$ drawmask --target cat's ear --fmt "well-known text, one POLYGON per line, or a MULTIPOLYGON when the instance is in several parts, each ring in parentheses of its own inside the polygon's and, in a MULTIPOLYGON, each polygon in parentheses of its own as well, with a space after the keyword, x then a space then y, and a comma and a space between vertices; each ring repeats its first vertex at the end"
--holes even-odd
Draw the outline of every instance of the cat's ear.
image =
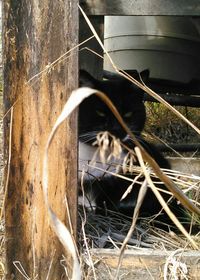
POLYGON ((142 82, 146 83, 148 81, 150 73, 149 69, 147 69, 143 70, 141 73, 140 71, 140 76, 142 80, 142 82))
POLYGON ((125 70, 125 72, 126 72, 135 79, 141 82, 143 81, 145 83, 148 81, 150 72, 149 69, 146 69, 140 72, 140 73, 136 70, 125 70))
POLYGON ((85 70, 81 69, 79 72, 79 86, 82 87, 86 87, 95 88, 96 83, 96 79, 90 74, 85 70))

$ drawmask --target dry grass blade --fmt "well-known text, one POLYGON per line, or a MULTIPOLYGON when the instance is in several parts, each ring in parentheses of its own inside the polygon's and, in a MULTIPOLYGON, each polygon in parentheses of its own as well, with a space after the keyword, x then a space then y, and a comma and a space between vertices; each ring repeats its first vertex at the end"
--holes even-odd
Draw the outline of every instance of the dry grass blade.
POLYGON ((147 182, 145 179, 139 191, 136 205, 134 210, 132 222, 131 226, 126 237, 127 238, 125 238, 120 251, 120 255, 119 257, 117 270, 116 274, 115 279, 118 279, 119 271, 122 261, 124 252, 127 244, 129 240, 131 237, 136 225, 137 219, 139 215, 139 211, 145 197, 147 189, 147 182))
POLYGON ((88 25, 104 52, 108 58, 114 70, 120 75, 129 80, 135 84, 140 88, 152 96, 157 100, 162 103, 173 112, 180 118, 190 126, 200 135, 200 130, 192 123, 186 118, 177 110, 166 101, 157 94, 143 83, 141 83, 139 82, 127 73, 118 67, 117 67, 109 54, 105 48, 92 24, 91 23, 89 19, 81 7, 78 5, 80 10, 86 21, 88 25))
MULTIPOLYGON (((126 125, 115 107, 107 96, 101 92, 88 88, 80 88, 82 89, 75 90, 70 97, 63 110, 63 111, 57 120, 56 124, 53 129, 51 134, 53 135, 57 129, 60 123, 62 123, 67 116, 86 98, 93 94, 95 94, 105 102, 105 103, 113 113, 126 132, 131 136, 133 140, 140 149, 143 156, 151 166, 158 177, 165 183, 170 186, 169 190, 174 194, 176 198, 180 200, 188 209, 195 212, 199 214, 200 212, 199 208, 196 207, 185 195, 174 183, 172 180, 171 180, 162 172, 157 164, 151 156, 147 153, 136 139, 130 130, 126 125)), ((176 223, 181 231, 188 239, 192 243, 194 248, 197 249, 197 246, 185 230, 178 221, 176 223)), ((157 190, 154 192, 159 200, 162 201, 162 205, 166 211, 170 214, 163 199, 157 190)), ((173 220, 176 220, 176 217, 174 215, 173 220)), ((50 141, 52 140, 52 137, 49 137, 50 141)), ((152 182, 150 178, 148 183, 152 182)))
MULTIPOLYGON (((60 115, 57 120, 49 136, 45 149, 45 153, 43 163, 43 177, 42 175, 43 189, 44 197, 46 206, 49 214, 51 225, 58 237, 60 241, 63 245, 65 249, 65 250, 69 251, 73 259, 73 271, 72 278, 73 280, 77 279, 81 279, 81 272, 79 263, 73 238, 72 237, 70 233, 66 227, 57 217, 51 208, 50 208, 48 200, 48 152, 53 139, 57 130, 60 125, 70 114, 79 104, 81 101, 80 99, 76 99, 72 93, 71 99, 70 97, 69 99, 60 115)), ((85 96, 89 95, 94 92, 91 89, 89 92, 85 90, 85 96)))
MULTIPOLYGON (((87 42, 93 38, 94 38, 94 35, 92 35, 92 36, 88 38, 82 42, 77 45, 73 47, 69 50, 63 54, 61 56, 51 63, 45 66, 45 68, 41 71, 35 75, 30 78, 26 83, 26 85, 30 85, 29 84, 34 82, 34 83, 38 80, 42 78, 43 75, 48 73, 54 69, 54 67, 55 67, 62 62, 67 59, 72 55, 73 55, 73 51, 74 51, 79 48, 79 47, 87 42)), ((17 103, 22 99, 23 95, 24 94, 20 95, 10 108, 7 110, 3 117, 3 119, 9 114, 12 108, 14 108, 17 103)), ((28 91, 29 93, 29 90, 28 91)))
POLYGON ((43 186, 43 190, 45 202, 50 218, 51 224, 59 239, 63 245, 65 249, 69 251, 71 254, 74 262, 73 267, 73 274, 72 279, 80 279, 81 275, 80 268, 77 256, 74 242, 72 237, 65 225, 59 220, 49 205, 48 198, 48 151, 53 140, 56 132, 59 127, 62 123, 72 112, 83 100, 93 94, 99 95, 109 106, 113 110, 115 110, 116 115, 119 115, 116 109, 110 101, 104 94, 92 89, 88 88, 83 88, 73 91, 70 97, 65 105, 52 130, 49 136, 45 149, 45 153, 43 163, 43 174, 42 178, 43 186))
MULTIPOLYGON (((82 205, 83 213, 83 220, 81 217, 82 223, 82 232, 84 240, 84 243, 88 257, 88 261, 90 266, 91 266, 93 272, 94 278, 95 280, 97 279, 96 277, 94 265, 92 259, 89 248, 86 236, 85 230, 85 226, 87 218, 86 219, 86 214, 84 206, 84 204, 82 205)), ((84 171, 82 174, 81 183, 81 187, 83 195, 83 202, 85 198, 84 188, 83 185, 84 175, 84 171)))
POLYGON ((187 280, 189 279, 187 276, 188 272, 188 268, 187 268, 186 264, 176 260, 175 257, 175 255, 182 253, 183 253, 184 250, 182 249, 177 249, 176 251, 172 252, 169 257, 168 257, 164 266, 164 280, 170 279, 183 279, 187 280), (168 270, 172 271, 171 272, 169 276, 168 270), (171 268, 170 265, 170 263, 171 264, 171 268), (170 270, 169 268, 170 267, 170 270))
POLYGON ((0 221, 2 220, 3 212, 4 214, 5 203, 7 195, 8 187, 8 183, 10 172, 11 153, 12 141, 12 136, 13 120, 13 108, 12 106, 10 113, 10 123, 9 140, 9 150, 8 157, 7 172, 5 185, 4 194, 2 209, 1 213, 0 214, 0 221))
POLYGON ((118 69, 117 72, 119 74, 125 78, 129 80, 135 84, 140 88, 150 95, 163 104, 177 116, 181 119, 191 127, 200 135, 200 130, 192 123, 177 110, 160 96, 155 92, 144 84, 144 83, 142 84, 136 80, 127 73, 125 71, 121 70, 118 69))
POLYGON ((19 272, 22 276, 23 278, 27 280, 31 280, 31 279, 27 274, 22 265, 19 261, 17 261, 13 262, 14 265, 19 272))
POLYGON ((135 137, 131 131, 124 122, 122 118, 115 107, 106 95, 96 91, 96 95, 100 97, 105 103, 109 108, 115 116, 123 128, 132 139, 136 146, 140 148, 142 155, 145 161, 147 161, 154 171, 155 173, 158 177, 166 186, 174 195, 188 210, 197 214, 200 215, 200 209, 190 201, 184 193, 177 187, 175 183, 162 172, 158 165, 155 161, 145 150, 135 137))
POLYGON ((194 249, 198 249, 198 247, 197 245, 185 229, 181 224, 173 213, 172 213, 167 204, 157 189, 152 181, 150 176, 149 175, 149 171, 148 173, 144 164, 142 156, 140 151, 137 146, 135 149, 139 162, 142 169, 144 173, 146 179, 149 185, 149 186, 160 203, 163 208, 170 218, 174 223, 177 227, 185 236, 192 245, 194 249))
MULTIPOLYGON (((164 182, 166 186, 174 195, 188 210, 197 214, 200 215, 200 209, 190 201, 168 177, 163 174, 165 173, 162 172, 157 164, 151 156, 147 153, 134 136, 133 134, 127 127, 124 123, 123 120, 116 111, 112 109, 112 111, 124 129, 131 137, 134 142, 141 150, 143 157, 150 165, 159 178, 160 180, 164 182)), ((102 48, 109 59, 115 71, 122 76, 131 81, 143 90, 153 96, 157 99, 159 98, 159 101, 163 103, 171 110, 180 118, 182 119, 200 134, 200 130, 185 118, 181 113, 176 110, 169 104, 160 97, 150 89, 143 84, 139 82, 123 71, 118 68, 117 68, 104 46, 95 30, 87 16, 84 12, 80 6, 79 7, 79 8, 87 23, 102 48)), ((104 101, 108 106, 108 104, 105 99, 104 101)), ((101 97, 100 94, 99 97, 101 97)))
POLYGON ((59 64, 68 58, 68 54, 72 52, 82 45, 84 44, 93 38, 94 38, 94 35, 92 35, 92 36, 88 38, 82 42, 77 45, 76 45, 66 52, 56 59, 56 60, 51 63, 47 65, 46 66, 43 70, 30 78, 27 82, 27 84, 31 82, 36 79, 41 78, 41 77, 44 73, 48 73, 49 72, 58 64, 59 64))

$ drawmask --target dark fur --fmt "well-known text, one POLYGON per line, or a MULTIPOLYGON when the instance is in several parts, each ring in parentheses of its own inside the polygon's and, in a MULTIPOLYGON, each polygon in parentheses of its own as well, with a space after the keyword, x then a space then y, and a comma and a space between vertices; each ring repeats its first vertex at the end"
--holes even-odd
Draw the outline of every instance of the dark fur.
MULTIPOLYGON (((144 95, 142 91, 138 89, 136 91, 136 86, 130 82, 124 79, 100 81, 95 79, 87 72, 82 70, 80 73, 80 86, 84 86, 92 88, 97 89, 105 93, 111 100, 118 109, 120 114, 130 126, 131 130, 136 134, 139 135, 143 129, 145 124, 146 116, 143 100, 144 95), (132 112, 132 116, 128 118, 126 116, 127 112, 132 112)), ((92 130, 99 131, 108 131, 121 139, 125 138, 125 132, 121 128, 119 124, 113 115, 105 104, 96 96, 91 97, 86 99, 80 107, 79 116, 80 116, 79 129, 80 136, 83 134, 92 130), (105 115, 105 117, 98 115, 98 111, 99 112, 105 115)), ((149 73, 144 72, 144 76, 149 73)))
MULTIPOLYGON (((85 86, 99 90, 105 93, 111 100, 117 108, 121 115, 142 145, 162 168, 170 168, 170 164, 159 152, 153 145, 145 141, 141 136, 141 132, 144 127, 146 118, 145 107, 143 101, 143 92, 133 84, 123 78, 101 81, 95 79, 85 71, 80 71, 80 86, 85 86)), ((79 141, 85 142, 91 145, 95 140, 96 134, 101 131, 108 131, 120 139, 125 144, 134 150, 134 145, 132 142, 123 130, 111 112, 103 102, 97 96, 93 96, 88 98, 81 104, 79 112, 79 141)), ((131 183, 107 174, 100 178, 90 179, 93 177, 86 178, 84 184, 90 185, 94 196, 97 207, 97 212, 105 214, 105 211, 110 210, 118 211, 131 217, 136 203, 139 187, 136 183, 131 192, 125 199, 121 201, 121 197, 131 183)), ((149 188, 146 195, 140 210, 140 216, 151 216, 158 213, 161 209, 160 204, 149 188)), ((182 207, 177 205, 175 199, 171 204, 171 208, 175 209, 174 213, 179 217, 184 217, 182 207)), ((145 82, 148 77, 148 71, 143 71, 140 75, 145 82)), ((165 213, 158 219, 168 223, 170 222, 165 213)), ((164 197, 166 201, 170 198, 165 193, 164 197)), ((135 79, 139 79, 139 75, 136 75, 135 79)), ((158 186, 165 188, 162 184, 158 186)))

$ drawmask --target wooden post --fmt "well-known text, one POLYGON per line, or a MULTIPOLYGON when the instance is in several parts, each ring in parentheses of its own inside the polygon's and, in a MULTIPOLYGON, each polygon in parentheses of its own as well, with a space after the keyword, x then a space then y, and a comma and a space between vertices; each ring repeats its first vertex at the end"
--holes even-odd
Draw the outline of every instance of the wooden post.
MULTIPOLYGON (((7 279, 26 279, 15 267, 18 261, 30 279, 60 279, 65 273, 60 261, 64 252, 60 243, 50 227, 48 218, 45 209, 41 181, 44 148, 50 131, 71 92, 78 84, 78 64, 76 51, 67 59, 57 64, 41 75, 37 75, 55 60, 78 43, 78 0, 60 1, 42 0, 44 1, 22 0, 15 1, 5 0, 4 5, 4 104, 6 113, 14 105, 13 118, 11 152, 10 173, 7 188, 7 195, 5 211, 6 227, 6 237, 7 279)), ((69 120, 62 125, 51 147, 49 167, 49 194, 51 206, 62 221, 67 222, 66 197, 68 202, 74 233, 76 232, 77 178, 77 117, 75 112, 69 120)), ((10 116, 8 113, 4 121, 5 141, 5 155, 8 159, 10 116)))

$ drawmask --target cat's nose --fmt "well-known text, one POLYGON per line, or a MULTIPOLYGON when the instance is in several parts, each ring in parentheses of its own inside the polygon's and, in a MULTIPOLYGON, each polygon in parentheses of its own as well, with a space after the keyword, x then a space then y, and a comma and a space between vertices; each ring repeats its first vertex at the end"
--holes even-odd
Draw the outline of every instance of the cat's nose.
POLYGON ((122 130, 124 129, 118 129, 112 128, 110 131, 110 133, 116 137, 117 138, 121 139, 121 140, 126 136, 126 132, 124 131, 122 130))

